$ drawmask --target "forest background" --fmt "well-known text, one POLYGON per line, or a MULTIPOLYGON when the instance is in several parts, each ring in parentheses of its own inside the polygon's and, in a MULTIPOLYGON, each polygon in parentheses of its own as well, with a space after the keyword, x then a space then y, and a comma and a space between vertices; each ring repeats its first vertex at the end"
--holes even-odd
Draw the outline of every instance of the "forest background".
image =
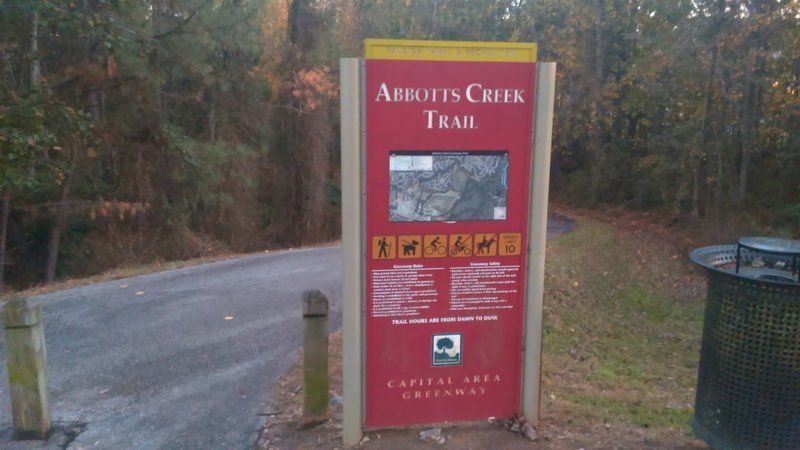
POLYGON ((539 60, 558 62, 551 191, 555 199, 591 207, 620 207, 658 212, 671 221, 695 224, 748 223, 777 235, 796 236, 800 233, 800 2, 793 0, 2 0, 0 11, 0 282, 19 287, 67 276, 83 276, 124 265, 325 242, 340 236, 338 58, 361 56, 363 38, 389 38, 539 42, 539 60))

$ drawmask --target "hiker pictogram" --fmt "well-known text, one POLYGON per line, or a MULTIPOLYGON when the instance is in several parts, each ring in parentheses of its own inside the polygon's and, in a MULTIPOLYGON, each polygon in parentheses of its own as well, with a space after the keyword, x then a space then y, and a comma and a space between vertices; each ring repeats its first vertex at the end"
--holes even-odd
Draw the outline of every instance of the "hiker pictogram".
POLYGON ((450 236, 449 241, 450 239, 449 256, 464 257, 472 255, 472 236, 469 234, 455 234, 450 236))
POLYGON ((475 235, 475 256, 497 256, 497 235, 493 233, 483 233, 475 235))
POLYGON ((422 258, 422 237, 419 235, 402 235, 398 237, 399 241, 399 251, 398 258, 422 258))
POLYGON ((521 254, 521 233, 501 233, 499 236, 499 256, 515 256, 521 254))
POLYGON ((424 256, 432 258, 443 257, 447 255, 447 236, 443 234, 439 234, 435 235, 424 235, 424 256))
POLYGON ((392 259, 396 258, 396 236, 376 236, 372 238, 372 255, 373 259, 392 259))

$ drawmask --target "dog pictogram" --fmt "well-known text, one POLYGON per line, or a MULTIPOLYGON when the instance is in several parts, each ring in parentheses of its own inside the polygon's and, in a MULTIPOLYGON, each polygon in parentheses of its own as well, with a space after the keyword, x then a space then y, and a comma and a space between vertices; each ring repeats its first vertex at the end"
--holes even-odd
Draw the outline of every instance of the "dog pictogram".
POLYGON ((418 235, 402 235, 397 237, 399 242, 398 257, 401 258, 422 258, 422 236, 418 235))

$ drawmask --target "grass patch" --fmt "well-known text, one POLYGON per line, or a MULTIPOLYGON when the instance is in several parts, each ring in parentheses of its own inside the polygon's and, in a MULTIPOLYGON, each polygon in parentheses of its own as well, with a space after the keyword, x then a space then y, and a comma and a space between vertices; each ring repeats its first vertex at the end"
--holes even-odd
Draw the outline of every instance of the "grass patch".
POLYGON ((674 249, 665 250, 663 241, 632 236, 625 230, 592 220, 579 219, 576 231, 552 242, 548 249, 545 299, 543 415, 555 421, 565 421, 586 426, 613 423, 636 427, 673 429, 684 434, 688 429, 693 407, 704 303, 702 298, 687 298, 681 289, 672 289, 667 274, 674 274, 674 280, 685 280, 689 262, 673 258, 674 249))
POLYGON ((624 421, 641 428, 684 428, 691 418, 691 411, 681 408, 643 406, 638 400, 632 402, 601 396, 573 396, 568 399, 578 404, 587 406, 593 409, 602 411, 603 415, 616 421, 624 421))

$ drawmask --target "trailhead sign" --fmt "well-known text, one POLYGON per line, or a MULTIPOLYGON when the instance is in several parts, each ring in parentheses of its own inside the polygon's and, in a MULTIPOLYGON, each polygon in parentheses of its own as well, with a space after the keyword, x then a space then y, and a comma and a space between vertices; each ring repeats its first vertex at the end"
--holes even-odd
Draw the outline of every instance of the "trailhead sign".
POLYGON ((380 427, 511 416, 519 411, 519 403, 525 258, 521 250, 526 244, 535 72, 533 44, 523 48, 524 62, 483 62, 480 57, 488 50, 479 48, 455 61, 394 58, 412 55, 416 47, 399 46, 390 41, 367 41, 365 106, 367 187, 366 192, 366 235, 372 250, 366 265, 366 427, 380 427))
MULTIPOLYGON (((360 98, 357 116, 359 135, 358 143, 359 193, 358 221, 343 218, 343 227, 358 227, 360 255, 357 293, 362 300, 358 318, 345 322, 345 379, 349 373, 360 380, 359 427, 376 428, 508 417, 522 413, 528 269, 531 225, 534 122, 537 71, 536 44, 366 40, 366 59, 358 60, 357 87, 349 91, 360 98), (348 359, 347 347, 360 359, 363 372, 356 374, 348 359), (359 346, 347 335, 358 330, 359 346)), ((345 60, 343 64, 343 103, 347 86, 345 60)), ((345 175, 345 128, 343 124, 343 179, 345 175)), ((345 422, 348 415, 348 389, 345 385, 345 422)), ((537 214, 546 215, 546 179, 543 210, 537 214)), ((343 235, 345 253, 351 241, 343 235)), ((538 373, 535 378, 538 403, 538 373)), ((343 104, 343 123, 347 120, 343 104)))

